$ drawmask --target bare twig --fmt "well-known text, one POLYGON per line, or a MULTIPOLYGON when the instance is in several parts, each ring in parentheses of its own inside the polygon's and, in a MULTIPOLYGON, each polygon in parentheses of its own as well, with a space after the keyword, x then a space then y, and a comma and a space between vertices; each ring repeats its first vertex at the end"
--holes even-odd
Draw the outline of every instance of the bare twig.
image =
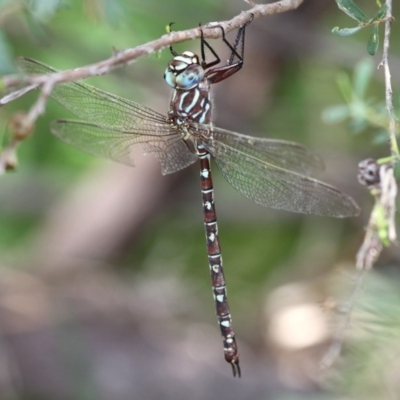
POLYGON ((392 97, 393 97, 391 81, 391 76, 388 59, 390 42, 391 26, 391 22, 393 21, 392 10, 392 0, 386 0, 387 9, 385 27, 384 39, 383 48, 383 54, 382 59, 378 67, 382 66, 384 67, 385 81, 385 88, 386 106, 389 117, 389 134, 391 150, 391 153, 394 157, 399 155, 398 145, 396 139, 396 120, 394 112, 393 102, 392 97))
POLYGON ((330 368, 333 364, 341 352, 346 335, 346 333, 350 326, 352 313, 355 306, 356 300, 361 289, 364 281, 365 275, 366 270, 360 270, 355 278, 354 285, 352 290, 346 301, 345 305, 341 307, 340 311, 343 315, 339 322, 331 344, 328 351, 324 356, 320 363, 321 369, 324 370, 330 368))
MULTIPOLYGON (((29 91, 42 86, 41 94, 36 102, 27 114, 18 114, 18 118, 14 119, 16 129, 9 144, 5 147, 0 155, 0 176, 5 170, 14 168, 16 163, 15 151, 18 143, 31 134, 36 119, 44 112, 47 98, 51 95, 52 88, 56 85, 65 82, 72 82, 92 76, 103 75, 120 66, 132 63, 138 58, 163 49, 176 43, 201 37, 200 27, 196 28, 184 31, 175 31, 164 35, 160 38, 134 48, 121 51, 115 51, 110 58, 99 62, 75 69, 49 74, 37 75, 13 75, 1 77, 2 87, 9 93, 0 100, 0 107, 20 97, 29 91)), ((305 0, 281 0, 271 4, 258 5, 251 1, 247 3, 253 8, 240 14, 228 21, 209 23, 201 27, 204 38, 218 38, 222 36, 222 31, 220 27, 227 33, 242 26, 252 18, 276 14, 295 9, 305 0)))
POLYGON ((388 59, 390 40, 392 16, 392 0, 386 0, 387 9, 382 60, 378 67, 384 66, 386 107, 389 118, 388 130, 391 156, 388 162, 376 162, 376 183, 368 184, 371 192, 375 197, 375 202, 369 220, 363 242, 356 256, 356 266, 358 270, 355 280, 354 287, 347 301, 346 313, 329 350, 321 363, 324 368, 330 367, 340 353, 346 335, 346 331, 350 326, 352 311, 354 309, 357 295, 362 286, 366 274, 373 266, 379 257, 384 247, 396 242, 395 215, 396 208, 395 203, 397 192, 397 183, 394 177, 393 169, 394 165, 399 159, 399 152, 396 137, 396 119, 393 106, 391 76, 388 59))
POLYGON ((356 266, 358 271, 354 279, 354 286, 344 308, 344 315, 337 329, 331 346, 328 352, 324 357, 321 363, 322 368, 327 368, 331 366, 340 353, 344 342, 347 330, 350 326, 352 314, 359 293, 361 289, 367 272, 371 269, 378 258, 384 246, 396 241, 395 218, 395 201, 397 193, 397 184, 393 172, 393 167, 390 162, 379 166, 376 162, 376 171, 378 175, 375 184, 370 185, 371 192, 375 195, 375 203, 372 211, 370 217, 363 242, 356 256, 356 266))
POLYGON ((48 81, 43 84, 40 96, 39 95, 38 99, 31 108, 27 114, 28 122, 33 125, 38 116, 44 113, 45 109, 46 102, 49 96, 50 96, 55 83, 53 79, 49 79, 48 81))
POLYGON ((357 255, 357 269, 370 269, 378 258, 383 247, 382 245, 388 245, 396 240, 395 221, 395 201, 397 194, 397 184, 393 174, 393 166, 398 161, 399 153, 396 137, 396 119, 394 111, 390 68, 388 63, 391 28, 391 21, 393 21, 392 10, 392 0, 386 0, 387 8, 382 59, 379 65, 384 67, 386 108, 389 116, 389 124, 388 129, 391 157, 388 162, 381 163, 379 171, 379 190, 371 190, 375 197, 375 204, 368 224, 367 231, 364 242, 357 255), (382 224, 379 219, 383 220, 386 225, 385 229, 386 233, 382 233, 382 224), (377 242, 381 243, 380 247, 377 242))
MULTIPOLYGON (((183 31, 174 31, 164 35, 160 38, 134 48, 116 52, 109 58, 100 62, 86 66, 53 74, 54 84, 70 81, 75 81, 92 76, 103 75, 120 66, 132 63, 138 58, 163 49, 176 43, 199 38, 201 37, 201 29, 198 27, 192 29, 183 31)), ((201 27, 204 37, 216 39, 222 37, 222 30, 216 27, 222 27, 226 33, 227 33, 242 26, 251 19, 251 14, 256 18, 263 16, 276 14, 296 9, 305 0, 282 0, 271 4, 261 5, 255 5, 250 9, 242 13, 228 21, 220 22, 213 22, 206 24, 201 27)), ((49 75, 35 75, 23 77, 19 75, 11 75, 2 78, 3 88, 8 89, 18 86, 22 83, 31 84, 43 84, 49 79, 49 75)))
MULTIPOLYGON (((12 118, 9 125, 12 132, 12 137, 10 141, 0 154, 0 175, 6 171, 15 169, 17 162, 16 150, 19 143, 31 135, 33 131, 35 121, 40 115, 44 113, 46 102, 51 93, 54 83, 51 75, 46 83, 44 83, 42 87, 41 93, 37 100, 30 109, 28 113, 17 113, 12 118)), ((18 91, 23 94, 37 86, 32 84, 18 91)))

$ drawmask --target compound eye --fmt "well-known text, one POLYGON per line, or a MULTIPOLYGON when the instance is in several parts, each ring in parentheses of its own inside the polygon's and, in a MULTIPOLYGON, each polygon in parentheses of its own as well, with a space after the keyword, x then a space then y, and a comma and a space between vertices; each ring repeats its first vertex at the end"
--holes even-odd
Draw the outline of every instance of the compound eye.
POLYGON ((176 87, 176 78, 177 78, 175 74, 173 73, 169 67, 168 66, 164 74, 164 78, 168 85, 174 88, 176 87))
POLYGON ((188 66, 188 67, 175 77, 176 87, 185 90, 189 90, 193 88, 200 83, 204 76, 204 70, 199 64, 193 64, 188 66))

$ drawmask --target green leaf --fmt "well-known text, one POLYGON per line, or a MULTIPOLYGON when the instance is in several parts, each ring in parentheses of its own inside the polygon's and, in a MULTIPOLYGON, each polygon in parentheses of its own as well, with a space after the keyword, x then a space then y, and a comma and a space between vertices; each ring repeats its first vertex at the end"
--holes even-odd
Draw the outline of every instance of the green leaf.
POLYGON ((373 74, 374 68, 373 62, 369 59, 365 58, 356 64, 354 72, 354 76, 353 81, 354 92, 359 99, 364 98, 366 91, 370 81, 373 74))
POLYGON ((336 82, 341 93, 341 94, 347 103, 351 103, 353 100, 353 90, 351 80, 348 74, 344 73, 345 72, 342 72, 338 73, 336 78, 336 82))
POLYGON ((396 179, 396 180, 400 179, 400 162, 398 161, 397 161, 394 166, 394 176, 396 179))
POLYGON ((337 105, 335 106, 331 106, 324 109, 322 113, 322 120, 326 123, 338 123, 343 121, 347 119, 350 115, 350 110, 348 106, 349 105, 337 105))
POLYGON ((339 29, 339 27, 334 27, 331 32, 336 35, 341 36, 349 36, 359 31, 363 28, 363 26, 359 26, 357 27, 351 28, 347 28, 339 29))
POLYGON ((367 128, 368 128, 369 124, 364 118, 362 115, 354 115, 353 118, 350 123, 349 126, 350 131, 354 134, 358 134, 362 132, 367 128))
POLYGON ((3 32, 0 29, 0 55, 1 53, 0 62, 0 73, 5 74, 15 71, 15 68, 13 62, 13 57, 12 48, 3 32))
POLYGON ((388 235, 389 224, 385 211, 382 205, 380 204, 376 204, 374 208, 373 213, 375 218, 375 222, 378 233, 378 235, 381 241, 384 246, 388 246, 390 245, 389 234, 388 235))
POLYGON ((386 16, 387 6, 386 4, 383 4, 370 20, 369 22, 378 21, 382 19, 386 16))
POLYGON ((47 43, 48 37, 42 25, 38 19, 34 16, 30 10, 23 10, 21 14, 21 18, 23 18, 25 23, 28 28, 30 32, 30 35, 36 40, 43 43, 47 43))
POLYGON ((127 13, 124 9, 123 5, 122 3, 118 1, 108 0, 103 0, 104 13, 108 22, 112 26, 115 28, 119 26, 123 21, 127 13))
POLYGON ((368 23, 369 19, 368 18, 353 0, 336 0, 336 2, 340 10, 350 17, 360 22, 368 23))
POLYGON ((379 25, 374 25, 367 45, 367 51, 369 55, 373 56, 376 54, 379 44, 379 25))
POLYGON ((55 14, 57 10, 60 6, 60 0, 33 0, 29 4, 30 6, 30 10, 35 17, 40 21, 45 21, 50 19, 55 14))
POLYGON ((377 146, 380 145, 384 145, 388 143, 388 134, 387 130, 381 129, 374 134, 371 143, 377 146))

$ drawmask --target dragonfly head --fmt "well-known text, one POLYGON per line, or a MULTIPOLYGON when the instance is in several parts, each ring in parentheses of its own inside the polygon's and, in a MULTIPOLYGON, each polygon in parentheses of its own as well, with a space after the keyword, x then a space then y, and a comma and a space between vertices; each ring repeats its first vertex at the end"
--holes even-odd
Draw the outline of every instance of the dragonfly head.
POLYGON ((179 55, 175 56, 169 64, 164 74, 164 79, 166 80, 167 84, 176 89, 187 90, 193 89, 195 87, 203 80, 205 72, 204 71, 200 64, 198 56, 191 52, 187 51, 179 55))

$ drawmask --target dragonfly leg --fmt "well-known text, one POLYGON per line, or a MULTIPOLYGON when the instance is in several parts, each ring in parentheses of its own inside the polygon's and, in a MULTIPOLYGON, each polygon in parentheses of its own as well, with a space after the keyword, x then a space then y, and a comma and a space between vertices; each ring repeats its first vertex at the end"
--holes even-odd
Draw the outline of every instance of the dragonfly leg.
MULTIPOLYGON (((242 68, 244 60, 244 48, 245 30, 247 26, 251 23, 254 18, 254 14, 251 14, 251 18, 246 24, 239 28, 235 41, 233 45, 229 43, 225 36, 225 31, 221 26, 220 28, 222 32, 222 39, 223 41, 231 51, 231 55, 230 56, 227 64, 220 67, 214 68, 207 71, 206 75, 207 79, 210 84, 216 83, 226 79, 237 72, 242 68), (240 55, 237 50, 241 43, 240 55), (238 60, 237 62, 233 62, 236 57, 238 60)), ((215 55, 215 53, 208 44, 206 41, 205 44, 215 55)), ((210 65, 206 64, 203 68, 206 68, 210 65)))

